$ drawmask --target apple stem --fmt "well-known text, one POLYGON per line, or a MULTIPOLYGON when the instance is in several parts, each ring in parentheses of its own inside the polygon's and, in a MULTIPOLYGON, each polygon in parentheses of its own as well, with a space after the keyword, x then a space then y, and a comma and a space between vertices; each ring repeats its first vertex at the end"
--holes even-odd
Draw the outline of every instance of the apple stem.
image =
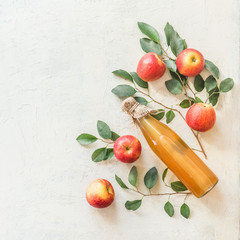
POLYGON ((216 92, 217 88, 217 87, 213 90, 212 94, 209 95, 205 102, 206 104, 207 102, 211 96, 212 96, 218 92, 216 92))
POLYGON ((189 192, 179 192, 163 193, 153 193, 147 194, 143 193, 138 190, 137 190, 130 188, 128 189, 130 190, 140 194, 144 197, 153 196, 163 196, 167 195, 168 196, 180 194, 181 195, 189 195, 193 193, 189 192))
POLYGON ((100 138, 97 139, 105 143, 110 144, 114 144, 114 141, 107 141, 100 138))

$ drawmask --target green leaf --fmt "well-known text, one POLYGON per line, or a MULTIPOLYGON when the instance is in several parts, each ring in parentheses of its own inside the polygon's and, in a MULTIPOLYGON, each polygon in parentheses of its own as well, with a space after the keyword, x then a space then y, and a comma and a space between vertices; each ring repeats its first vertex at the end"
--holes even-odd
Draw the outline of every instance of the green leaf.
POLYGON ((130 81, 133 82, 133 80, 131 76, 127 71, 120 69, 118 70, 116 70, 111 73, 115 74, 117 76, 130 81))
POLYGON ((201 75, 197 75, 195 78, 194 83, 194 87, 196 91, 201 92, 204 88, 204 81, 201 75))
POLYGON ((203 103, 203 101, 198 97, 196 97, 196 102, 199 103, 203 103))
POLYGON ((112 131, 112 135, 111 140, 116 141, 120 136, 116 133, 112 131))
POLYGON ((171 217, 174 215, 174 209, 172 204, 168 201, 169 202, 166 202, 165 206, 164 204, 164 209, 167 214, 171 217))
POLYGON ((166 115, 166 122, 167 124, 171 122, 174 118, 175 117, 175 113, 171 110, 167 112, 166 115))
POLYGON ((136 210, 141 206, 142 200, 135 200, 133 201, 128 201, 125 203, 125 207, 126 209, 135 211, 136 210))
POLYGON ((98 149, 97 149, 93 152, 92 157, 92 161, 97 162, 99 162, 105 160, 107 152, 107 149, 105 148, 100 148, 98 149))
POLYGON ((164 60, 164 62, 166 66, 170 71, 175 72, 177 71, 177 69, 175 61, 169 60, 164 60))
MULTIPOLYGON (((184 99, 179 105, 183 108, 189 108, 190 107, 189 100, 188 99, 184 99)), ((191 105, 191 107, 194 103, 194 101, 193 100, 190 101, 191 105)))
POLYGON ((146 105, 145 106, 149 103, 148 102, 145 98, 141 97, 134 97, 135 100, 142 105, 146 105))
POLYGON ((214 77, 218 79, 219 77, 219 70, 217 66, 210 61, 205 59, 205 67, 214 77))
POLYGON ((164 183, 168 170, 168 168, 166 168, 163 172, 162 176, 162 180, 164 183))
POLYGON ((228 78, 224 80, 220 83, 220 91, 222 92, 226 92, 230 91, 233 87, 234 85, 233 79, 229 78, 228 78))
POLYGON ((159 109, 157 113, 155 114, 151 114, 151 116, 158 120, 161 120, 164 116, 165 114, 165 110, 163 109, 159 109))
POLYGON ((156 29, 148 24, 147 24, 143 22, 138 22, 138 26, 141 32, 147 36, 151 39, 156 42, 160 42, 160 39, 159 34, 156 29))
POLYGON ((133 78, 135 83, 139 86, 143 88, 148 88, 148 83, 144 81, 138 76, 136 72, 132 72, 130 73, 133 78))
POLYGON ((97 123, 97 129, 100 136, 105 139, 111 139, 112 135, 112 133, 109 127, 105 122, 98 120, 97 123))
POLYGON ((181 93, 182 91, 182 85, 179 81, 175 79, 172 79, 165 82, 166 87, 170 93, 175 94, 173 95, 177 95, 181 93))
POLYGON ((184 203, 181 207, 180 210, 181 215, 187 219, 189 218, 190 214, 190 209, 188 205, 184 203))
POLYGON ((97 138, 95 136, 88 134, 84 133, 82 134, 79 136, 78 136, 76 140, 82 145, 88 145, 95 142, 96 140, 97 142, 97 138))
POLYGON ((171 187, 174 191, 178 192, 185 191, 187 190, 186 186, 180 181, 176 181, 171 183, 171 187))
POLYGON ((214 92, 212 91, 216 92, 209 98, 209 102, 213 105, 211 106, 215 106, 217 104, 219 96, 220 96, 219 92, 219 88, 216 88, 212 90, 208 93, 210 97, 210 95, 214 92))
POLYGON ((185 86, 187 83, 187 77, 181 74, 177 71, 178 74, 177 74, 174 72, 170 71, 170 73, 173 79, 179 80, 179 81, 182 85, 181 81, 182 79, 182 81, 184 84, 185 86), (180 80, 179 75, 181 78, 181 80, 180 80))
POLYGON ((167 45, 170 46, 170 43, 173 35, 175 35, 175 31, 171 25, 167 22, 167 23, 164 29, 165 34, 167 42, 167 45))
POLYGON ((167 23, 164 29, 168 46, 170 46, 172 51, 175 56, 178 56, 180 52, 186 48, 187 46, 186 41, 181 38, 180 37, 179 35, 169 23, 167 23))
POLYGON ((110 160, 114 155, 113 148, 108 148, 107 151, 105 158, 102 160, 110 160))
POLYGON ((136 187, 137 180, 138 174, 136 166, 133 166, 130 171, 128 178, 129 183, 133 186, 136 187))
POLYGON ((154 41, 151 40, 146 38, 141 38, 140 40, 140 44, 143 51, 147 53, 149 52, 153 52, 161 56, 162 54, 162 49, 160 45, 154 41))
POLYGON ((150 189, 156 184, 158 177, 158 172, 156 168, 157 167, 154 167, 152 168, 148 171, 144 177, 144 181, 145 185, 148 189, 150 189))
POLYGON ((128 97, 134 95, 136 92, 136 90, 132 87, 128 85, 118 85, 118 86, 112 89, 112 92, 119 97, 128 97))
POLYGON ((205 85, 207 92, 209 92, 215 88, 217 87, 217 82, 215 78, 211 75, 205 80, 205 85))
POLYGON ((115 179, 121 188, 125 189, 129 189, 122 180, 123 179, 119 178, 115 173, 115 179))
POLYGON ((180 52, 184 50, 185 49, 184 44, 184 40, 180 38, 176 35, 174 35, 176 36, 172 39, 170 44, 171 48, 172 51, 175 56, 178 56, 180 52))

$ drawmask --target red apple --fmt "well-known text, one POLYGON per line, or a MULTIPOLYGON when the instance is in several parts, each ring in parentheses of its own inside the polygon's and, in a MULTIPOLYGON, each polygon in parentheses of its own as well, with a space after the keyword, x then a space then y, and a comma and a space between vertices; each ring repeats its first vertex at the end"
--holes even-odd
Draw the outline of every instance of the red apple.
POLYGON ((130 135, 125 135, 123 136, 122 136, 115 141, 113 148, 114 154, 117 159, 125 163, 131 163, 135 161, 140 157, 141 153, 141 144, 139 140, 135 137, 130 135))
POLYGON ((151 52, 145 54, 140 60, 137 67, 137 73, 139 77, 143 80, 147 82, 150 81, 154 81, 160 78, 164 73, 166 69, 165 63, 161 60, 160 56, 155 53, 151 52))
POLYGON ((205 61, 203 55, 198 51, 194 49, 189 48, 180 52, 180 53, 177 57, 176 63, 178 71, 182 74, 182 75, 191 77, 194 76, 198 75, 203 70, 205 63, 205 61))
POLYGON ((209 104, 201 103, 197 103, 193 105, 192 105, 187 112, 186 117, 186 121, 189 126, 193 129, 200 132, 204 132, 209 130, 214 126, 216 119, 216 114, 214 108, 209 104))
POLYGON ((86 198, 89 204, 94 207, 99 208, 103 208, 107 207, 112 204, 115 194, 114 195, 114 190, 110 182, 104 179, 95 179, 88 187, 86 193, 86 198))

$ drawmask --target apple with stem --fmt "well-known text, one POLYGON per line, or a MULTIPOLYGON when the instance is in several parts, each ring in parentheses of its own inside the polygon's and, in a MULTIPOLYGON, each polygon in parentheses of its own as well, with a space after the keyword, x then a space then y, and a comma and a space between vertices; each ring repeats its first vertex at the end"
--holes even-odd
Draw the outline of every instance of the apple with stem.
POLYGON ((202 103, 196 103, 190 107, 186 114, 186 121, 189 126, 190 127, 195 130, 201 132, 205 132, 211 129, 214 125, 216 121, 216 114, 214 109, 210 104, 202 103))
POLYGON ((190 77, 196 76, 201 73, 204 68, 205 62, 203 55, 198 51, 194 49, 190 48, 189 48, 179 52, 181 53, 177 56, 176 65, 178 70, 182 75, 190 77))
POLYGON ((96 179, 89 185, 86 191, 86 198, 89 204, 94 207, 97 208, 103 208, 107 207, 112 204, 115 195, 114 190, 110 182, 104 179, 96 179))
POLYGON ((135 137, 131 135, 124 135, 117 139, 114 144, 113 149, 115 157, 122 162, 127 163, 131 163, 135 161, 140 157, 141 153, 141 144, 139 140, 135 137))
POLYGON ((151 52, 145 54, 140 60, 137 67, 137 73, 139 77, 143 80, 147 82, 150 81, 154 81, 160 78, 165 72, 166 68, 165 63, 161 60, 160 56, 155 53, 151 52))

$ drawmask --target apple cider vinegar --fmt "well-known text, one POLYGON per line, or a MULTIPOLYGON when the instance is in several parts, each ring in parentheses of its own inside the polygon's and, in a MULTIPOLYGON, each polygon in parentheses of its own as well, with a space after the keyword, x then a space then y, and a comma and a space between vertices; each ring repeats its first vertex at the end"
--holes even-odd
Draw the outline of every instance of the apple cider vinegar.
POLYGON ((197 197, 201 197, 211 190, 217 183, 218 179, 216 176, 196 154, 192 150, 177 134, 166 125, 151 116, 152 110, 146 106, 140 105, 136 102, 134 98, 127 98, 123 103, 122 107, 124 111, 131 115, 140 128, 150 147, 153 151, 167 166, 192 193, 197 197))

